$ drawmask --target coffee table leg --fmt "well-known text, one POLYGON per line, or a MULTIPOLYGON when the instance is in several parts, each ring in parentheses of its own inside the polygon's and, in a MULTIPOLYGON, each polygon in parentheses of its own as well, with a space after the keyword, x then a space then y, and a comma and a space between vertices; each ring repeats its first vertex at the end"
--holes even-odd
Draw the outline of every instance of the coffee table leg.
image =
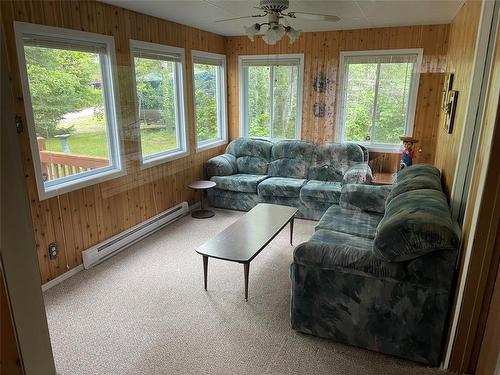
POLYGON ((292 241, 293 239, 293 235, 294 223, 294 219, 293 217, 290 221, 290 245, 293 245, 292 241))
POLYGON ((204 289, 207 290, 207 282, 208 264, 208 256, 203 255, 203 260, 204 278, 204 289))
POLYGON ((249 272, 249 267, 250 263, 244 263, 244 271, 245 289, 245 300, 248 301, 248 290, 249 272))

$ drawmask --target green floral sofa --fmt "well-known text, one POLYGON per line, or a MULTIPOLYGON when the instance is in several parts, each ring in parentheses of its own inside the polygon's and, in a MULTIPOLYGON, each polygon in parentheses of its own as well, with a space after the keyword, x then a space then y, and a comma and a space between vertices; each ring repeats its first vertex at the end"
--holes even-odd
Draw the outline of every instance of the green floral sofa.
POLYGON ((248 211, 257 204, 263 202, 292 206, 298 208, 297 217, 318 220, 331 205, 339 203, 342 186, 349 183, 371 183, 372 177, 371 171, 367 163, 367 154, 365 149, 354 143, 341 144, 337 143, 318 145, 310 142, 289 140, 274 142, 256 138, 237 138, 228 145, 224 154, 208 160, 206 167, 207 175, 217 186, 209 191, 208 196, 210 204, 215 207, 248 211))
POLYGON ((442 190, 439 170, 430 165, 417 164, 398 172, 394 186, 355 185, 347 184, 343 186, 339 205, 332 205, 322 217, 309 241, 296 247, 290 273, 292 283, 291 300, 291 321, 293 329, 306 333, 432 365, 438 365, 441 357, 443 339, 447 324, 455 267, 460 240, 460 232, 457 224, 452 220, 446 196, 442 190))

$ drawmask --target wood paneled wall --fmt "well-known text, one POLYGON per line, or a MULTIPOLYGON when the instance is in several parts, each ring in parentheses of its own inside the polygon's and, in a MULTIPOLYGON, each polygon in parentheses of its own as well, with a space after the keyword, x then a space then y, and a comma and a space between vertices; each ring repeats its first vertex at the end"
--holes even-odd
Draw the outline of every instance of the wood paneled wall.
MULTIPOLYGON (((339 52, 344 51, 416 48, 424 49, 415 119, 414 136, 419 139, 415 162, 433 162, 435 158, 441 95, 441 86, 445 69, 449 25, 435 25, 431 26, 419 26, 305 33, 293 44, 289 45, 286 37, 274 46, 266 45, 259 36, 253 44, 247 37, 227 37, 226 47, 228 70, 229 133, 231 139, 239 136, 239 86, 238 55, 304 53, 304 81, 302 125, 302 139, 321 143, 334 141, 336 134, 336 102, 339 59, 339 52), (313 88, 314 77, 319 73, 325 73, 332 83, 326 93, 317 93, 313 88), (325 118, 316 118, 313 113, 314 102, 324 101, 327 109, 325 118)), ((392 168, 395 160, 398 166, 399 156, 386 155, 383 164, 392 168)))
POLYGON ((220 53, 225 53, 225 39, 221 36, 94 1, 12 1, 0 1, 2 19, 4 26, 13 94, 16 99, 15 112, 26 121, 14 36, 13 21, 21 21, 111 35, 115 39, 122 123, 118 125, 123 129, 127 171, 127 176, 42 201, 38 199, 27 131, 22 133, 19 137, 34 227, 42 284, 77 266, 82 263, 81 251, 185 200, 192 203, 197 199, 193 192, 186 188, 186 184, 203 176, 203 163, 209 158, 223 152, 224 146, 199 153, 195 153, 192 84, 191 49, 220 53), (186 70, 189 144, 191 152, 189 156, 154 167, 141 170, 138 163, 139 143, 134 134, 134 94, 130 84, 132 76, 129 39, 133 39, 185 48, 186 56, 186 70), (47 247, 53 241, 57 242, 60 252, 56 259, 49 261, 47 247))
MULTIPOLYGON (((445 66, 449 26, 445 25, 404 27, 312 33, 304 33, 296 43, 289 45, 286 38, 275 46, 267 46, 259 37, 255 43, 250 43, 246 37, 225 38, 221 36, 94 1, 20 1, 11 0, 0 2, 2 20, 4 24, 13 94, 16 99, 15 111, 26 121, 14 39, 13 21, 21 21, 106 34, 114 37, 117 57, 121 115, 126 158, 127 176, 42 201, 38 199, 27 131, 19 136, 34 225, 42 282, 46 282, 81 264, 81 251, 152 216, 184 200, 195 202, 196 196, 185 185, 192 180, 202 177, 203 165, 208 158, 223 152, 224 146, 195 154, 193 100, 192 96, 191 49, 228 54, 228 106, 230 139, 239 135, 238 103, 238 55, 247 54, 304 53, 305 57, 302 133, 302 139, 318 142, 326 142, 335 140, 335 113, 339 51, 411 48, 425 48, 418 95, 414 134, 420 141, 415 162, 431 162, 435 159, 442 77, 445 66), (134 132, 134 94, 131 87, 132 76, 129 45, 129 38, 186 48, 186 70, 189 144, 191 152, 190 156, 147 169, 140 169, 138 159, 139 145, 134 132), (314 76, 320 72, 328 74, 333 83, 326 93, 316 93, 312 87, 314 76), (314 118, 313 107, 316 101, 324 101, 327 106, 326 118, 314 118), (49 261, 47 249, 48 244, 55 241, 61 249, 58 258, 49 261)), ((396 155, 382 155, 384 168, 392 169, 396 155)))
POLYGON ((474 126, 474 124, 465 124, 468 98, 470 93, 471 77, 474 60, 477 34, 481 11, 481 1, 473 0, 467 0, 451 23, 449 36, 446 71, 454 74, 453 90, 459 90, 457 109, 452 134, 448 134, 442 127, 438 127, 437 149, 439 150, 435 158, 435 165, 442 170, 443 181, 446 192, 451 193, 464 126, 474 126))

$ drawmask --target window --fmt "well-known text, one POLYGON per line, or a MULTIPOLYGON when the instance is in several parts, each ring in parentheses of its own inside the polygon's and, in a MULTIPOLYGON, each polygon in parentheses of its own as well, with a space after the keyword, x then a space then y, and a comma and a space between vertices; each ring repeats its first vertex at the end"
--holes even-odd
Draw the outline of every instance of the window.
POLYGON ((227 141, 226 90, 225 68, 226 64, 226 60, 224 55, 202 52, 193 50, 192 54, 194 101, 195 115, 196 137, 197 149, 201 150, 223 144, 227 141))
POLYGON ((422 50, 396 50, 341 53, 341 93, 338 104, 338 110, 341 141, 351 141, 364 144, 374 149, 388 150, 393 149, 399 149, 401 142, 399 137, 412 134, 414 116, 419 76, 418 70, 421 64, 422 50))
POLYGON ((183 75, 184 53, 183 48, 178 48, 131 40, 131 48, 133 60, 136 98, 136 105, 142 164, 153 165, 169 160, 187 155, 187 148, 185 124, 184 83, 183 75))
POLYGON ((16 22, 15 26, 17 46, 27 119, 27 126, 29 134, 40 200, 65 192, 73 190, 123 174, 121 165, 119 137, 117 127, 117 113, 114 82, 114 45, 112 37, 84 32, 16 22))
POLYGON ((242 135, 247 136, 263 137, 273 139, 296 139, 300 138, 302 96, 303 55, 279 55, 269 56, 240 56, 240 123, 242 135))

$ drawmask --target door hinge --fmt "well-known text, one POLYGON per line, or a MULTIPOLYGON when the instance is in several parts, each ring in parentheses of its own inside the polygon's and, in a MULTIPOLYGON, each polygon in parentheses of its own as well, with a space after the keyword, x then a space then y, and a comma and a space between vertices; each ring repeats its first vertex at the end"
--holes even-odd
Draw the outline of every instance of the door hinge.
POLYGON ((17 133, 20 134, 23 132, 23 122, 21 116, 16 115, 15 118, 15 124, 17 133))

